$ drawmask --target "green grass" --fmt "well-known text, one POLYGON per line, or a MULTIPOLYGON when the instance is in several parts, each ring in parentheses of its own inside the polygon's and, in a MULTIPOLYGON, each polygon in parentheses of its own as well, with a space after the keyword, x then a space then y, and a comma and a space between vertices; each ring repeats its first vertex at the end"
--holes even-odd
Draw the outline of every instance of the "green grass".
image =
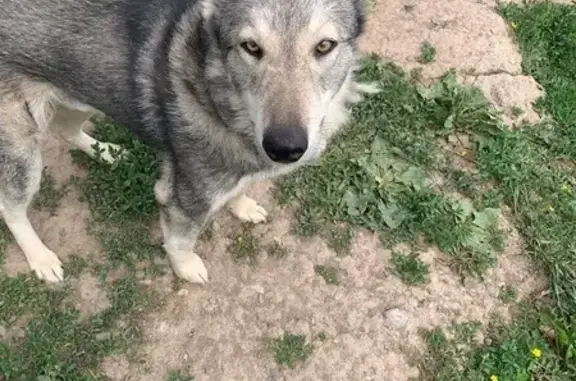
MULTIPOLYGON (((527 6, 503 5, 502 12, 514 29, 524 57, 524 70, 535 77, 545 88, 546 96, 537 102, 540 113, 553 117, 533 126, 527 125, 515 130, 503 129, 499 132, 487 135, 474 128, 469 129, 475 136, 475 162, 479 171, 479 175, 459 176, 460 184, 479 203, 485 200, 479 189, 485 181, 492 181, 496 186, 491 198, 501 200, 510 206, 514 223, 524 238, 525 251, 548 273, 551 293, 549 297, 525 302, 512 325, 489 328, 489 345, 468 344, 465 351, 456 352, 463 344, 461 340, 448 340, 437 331, 429 336, 429 355, 422 372, 430 379, 441 381, 456 380, 486 380, 493 376, 500 380, 539 380, 566 381, 576 379, 576 263, 576 205, 573 192, 576 172, 572 162, 576 155, 576 113, 576 68, 573 63, 576 59, 576 7, 545 3, 535 3, 527 6)), ((507 302, 516 298, 515 291, 504 287, 499 297, 507 302)))
POLYGON ((328 233, 327 242, 330 248, 340 255, 345 255, 350 253, 353 237, 354 239, 354 233, 349 227, 333 226, 328 233))
POLYGON ((194 381, 194 377, 186 375, 186 374, 180 371, 176 371, 170 373, 167 378, 166 381, 194 381))
POLYGON ((424 263, 415 253, 407 254, 408 255, 403 254, 393 253, 392 259, 393 271, 403 282, 409 285, 420 285, 425 284, 428 280, 429 270, 429 266, 424 263))
MULTIPOLYGON (((250 225, 245 225, 237 236, 233 238, 231 243, 228 247, 228 251, 232 254, 233 259, 238 262, 241 262, 253 265, 257 264, 260 254, 260 250, 261 250, 259 241, 252 233, 250 225)), ((281 254, 281 250, 280 252, 276 252, 276 254, 281 254)))
POLYGON ((312 356, 313 352, 313 347, 306 340, 305 336, 301 335, 288 334, 281 337, 271 340, 270 346, 274 353, 275 360, 278 365, 285 366, 292 369, 295 368, 298 363, 303 362, 312 356))
MULTIPOLYGON (((0 271, 0 324, 7 332, 20 331, 24 333, 0 342, 0 379, 8 381, 50 380, 89 381, 105 379, 98 374, 99 363, 107 356, 127 352, 140 342, 141 336, 137 321, 141 313, 153 307, 150 303, 153 293, 142 287, 136 271, 136 265, 161 253, 160 248, 149 241, 148 221, 156 213, 152 189, 158 173, 153 151, 128 135, 126 129, 104 120, 96 123, 95 136, 102 140, 121 143, 131 151, 122 159, 111 165, 89 159, 74 151, 75 160, 87 167, 87 176, 73 182, 80 190, 83 198, 87 200, 93 213, 90 230, 99 240, 109 256, 109 262, 96 267, 87 260, 74 256, 65 266, 68 276, 81 277, 84 272, 104 270, 103 274, 113 267, 124 266, 126 270, 121 278, 109 282, 104 275, 100 287, 105 289, 111 305, 104 311, 82 318, 72 302, 73 289, 70 282, 58 287, 47 287, 33 277, 21 276, 10 278, 0 271)), ((64 191, 56 187, 54 179, 44 171, 41 190, 34 202, 34 207, 54 212, 64 191)), ((1 228, 0 233, 0 245, 5 246, 12 237, 1 228)))
POLYGON ((35 196, 32 203, 32 207, 37 210, 43 210, 47 211, 52 215, 54 215, 59 206, 61 200, 67 191, 67 185, 58 188, 54 178, 46 168, 42 171, 42 177, 39 191, 35 196))
POLYGON ((564 5, 548 3, 531 4, 527 7, 512 4, 501 7, 504 16, 512 25, 523 56, 523 68, 526 73, 531 75, 545 88, 546 96, 539 100, 537 104, 538 110, 545 114, 552 116, 555 121, 553 128, 541 128, 533 129, 530 134, 531 138, 538 139, 540 144, 546 147, 554 156, 571 160, 576 159, 576 100, 576 66, 574 60, 576 49, 576 7, 572 5, 564 5))
POLYGON ((417 241, 423 234, 429 243, 436 244, 452 257, 452 265, 463 276, 480 276, 493 266, 502 247, 502 239, 496 240, 498 208, 477 208, 466 201, 452 200, 427 181, 431 171, 445 169, 450 161, 436 143, 438 139, 446 139, 454 131, 472 127, 489 134, 500 129, 501 123, 496 114, 488 107, 485 99, 477 89, 463 88, 457 84, 454 74, 450 73, 435 86, 428 88, 413 84, 399 68, 370 57, 359 75, 362 80, 377 81, 383 92, 371 96, 353 110, 354 120, 323 157, 319 166, 305 169, 280 182, 280 202, 287 203, 297 200, 301 206, 298 232, 304 235, 322 233, 326 226, 345 223, 353 227, 367 228, 381 233, 386 245, 406 241, 417 241))
POLYGON ((287 256, 288 254, 288 250, 284 245, 280 243, 275 241, 267 246, 266 249, 268 256, 277 259, 281 259, 287 256))
POLYGON ((517 291, 514 287, 510 286, 502 286, 500 290, 499 298, 505 303, 511 303, 517 300, 518 294, 517 296, 517 291))
POLYGON ((337 267, 329 265, 314 265, 314 269, 317 274, 324 279, 327 284, 338 284, 340 279, 339 269, 337 267))
POLYGON ((157 210, 153 189, 159 175, 159 165, 155 150, 131 135, 127 129, 114 124, 108 119, 102 119, 95 122, 94 137, 100 140, 119 144, 123 148, 123 152, 113 152, 112 156, 119 159, 112 164, 91 159, 79 151, 72 151, 74 160, 88 169, 88 175, 75 181, 83 193, 83 197, 88 203, 96 219, 101 220, 120 222, 126 220, 144 219, 153 216, 157 210))
POLYGON ((421 52, 419 60, 420 63, 425 64, 431 63, 434 62, 436 55, 436 49, 430 42, 426 41, 422 44, 421 48, 421 52))
POLYGON ((0 375, 5 381, 54 380, 81 381, 96 380, 95 375, 99 364, 104 357, 126 350, 140 339, 140 331, 136 324, 130 324, 135 316, 146 304, 148 300, 135 279, 127 278, 105 286, 111 303, 111 307, 86 319, 80 319, 79 312, 71 304, 68 298, 70 291, 67 287, 56 289, 49 289, 35 279, 23 276, 12 278, 0 275, 0 324, 9 332, 25 321, 25 335, 0 342, 0 375))

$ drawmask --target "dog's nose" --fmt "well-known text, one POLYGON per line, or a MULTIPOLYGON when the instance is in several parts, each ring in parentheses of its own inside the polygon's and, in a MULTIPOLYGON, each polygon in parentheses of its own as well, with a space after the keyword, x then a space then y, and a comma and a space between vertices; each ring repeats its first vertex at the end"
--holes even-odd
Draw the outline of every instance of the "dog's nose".
POLYGON ((308 140, 306 130, 301 127, 283 127, 270 127, 265 130, 263 140, 263 148, 271 160, 281 163, 293 163, 298 161, 304 154, 308 147, 308 140))

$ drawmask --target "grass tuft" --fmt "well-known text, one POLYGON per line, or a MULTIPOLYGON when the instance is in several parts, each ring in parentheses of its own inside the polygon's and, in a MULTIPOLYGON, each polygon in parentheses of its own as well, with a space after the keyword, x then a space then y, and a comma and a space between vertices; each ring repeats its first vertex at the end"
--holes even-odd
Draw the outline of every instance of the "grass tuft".
POLYGON ((426 41, 422 44, 421 49, 421 54, 419 59, 419 63, 426 64, 434 62, 436 55, 436 49, 430 42, 426 41))
POLYGON ((324 279, 327 284, 339 284, 339 270, 337 267, 329 265, 315 265, 314 268, 315 272, 324 279))
POLYGON ((407 255, 394 253, 392 257, 393 271, 403 282, 409 285, 420 285, 425 284, 428 280, 429 270, 429 266, 420 259, 417 254, 413 253, 407 255))
POLYGON ((278 365, 285 366, 292 369, 296 366, 297 363, 305 361, 313 355, 313 347, 307 343, 305 336, 302 335, 286 334, 283 337, 271 340, 271 347, 274 352, 276 361, 278 365))

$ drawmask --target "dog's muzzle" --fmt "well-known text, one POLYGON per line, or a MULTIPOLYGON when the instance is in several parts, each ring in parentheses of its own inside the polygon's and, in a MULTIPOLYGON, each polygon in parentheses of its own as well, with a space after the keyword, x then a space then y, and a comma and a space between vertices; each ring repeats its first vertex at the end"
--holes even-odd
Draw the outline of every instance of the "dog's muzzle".
POLYGON ((275 127, 270 127, 265 130, 262 145, 268 157, 275 162, 282 163, 294 163, 301 159, 308 147, 308 141, 307 132, 304 128, 297 126, 279 126, 275 127))

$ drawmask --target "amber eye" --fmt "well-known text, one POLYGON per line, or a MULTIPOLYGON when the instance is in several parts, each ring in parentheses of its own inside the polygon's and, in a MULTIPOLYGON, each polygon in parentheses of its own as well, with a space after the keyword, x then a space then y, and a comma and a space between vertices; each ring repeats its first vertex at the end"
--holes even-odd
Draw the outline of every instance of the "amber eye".
POLYGON ((252 40, 249 40, 242 43, 241 46, 247 53, 259 59, 262 58, 263 54, 263 50, 261 48, 256 42, 252 40))
POLYGON ((319 56, 324 56, 332 52, 337 45, 337 41, 331 40, 326 39, 324 40, 323 40, 316 46, 315 51, 316 55, 319 56))

